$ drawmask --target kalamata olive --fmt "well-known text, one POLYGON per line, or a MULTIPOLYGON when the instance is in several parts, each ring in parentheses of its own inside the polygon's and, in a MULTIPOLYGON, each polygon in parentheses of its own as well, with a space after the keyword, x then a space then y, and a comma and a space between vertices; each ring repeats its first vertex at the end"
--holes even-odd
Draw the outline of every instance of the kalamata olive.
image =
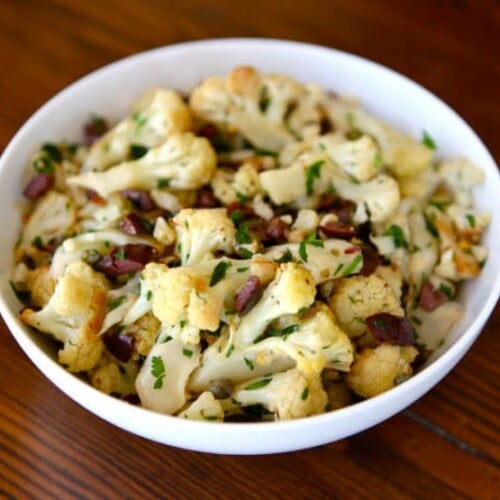
POLYGON ((228 379, 222 378, 224 379, 217 379, 209 383, 208 389, 213 395, 215 399, 226 399, 231 397, 234 387, 232 381, 228 379))
POLYGON ((282 221, 280 217, 274 217, 269 223, 266 229, 266 240, 268 240, 272 243, 282 243, 286 241, 286 233, 288 229, 288 225, 282 221))
POLYGON ((407 318, 393 315, 389 313, 380 313, 367 317, 365 321, 368 330, 376 340, 382 343, 387 343, 401 345, 412 345, 414 342, 413 330, 407 318))
POLYGON ((250 276, 238 293, 235 298, 235 310, 241 315, 245 315, 252 309, 262 296, 263 292, 263 287, 261 284, 260 279, 256 276, 250 276))
POLYGON ((154 210, 156 207, 156 205, 152 199, 147 191, 135 189, 120 190, 120 195, 124 198, 130 200, 138 210, 146 212, 154 210))
POLYGON ((344 224, 340 222, 329 221, 318 228, 323 232, 325 236, 329 237, 334 238, 348 239, 356 235, 356 228, 352 226, 344 224))
POLYGON ((54 184, 55 178, 53 174, 49 173, 39 173, 31 179, 23 190, 23 194, 26 198, 31 199, 35 199, 41 196, 47 192, 54 184))
POLYGON ((108 351, 116 358, 120 361, 125 363, 129 361, 133 353, 135 342, 135 338, 130 335, 119 333, 116 328, 111 328, 102 335, 103 341, 108 351))
POLYGON ((122 247, 115 247, 109 255, 103 257, 95 264, 95 268, 106 275, 111 277, 138 271, 143 269, 145 265, 156 257, 157 252, 153 247, 143 244, 129 244, 122 247))
POLYGON ((103 117, 97 116, 92 116, 90 120, 84 126, 84 132, 85 140, 86 144, 90 145, 99 139, 109 128, 107 121, 103 117))
POLYGON ((127 234, 132 235, 142 234, 146 233, 150 233, 153 227, 153 223, 148 220, 141 217, 135 213, 130 213, 123 217, 120 221, 119 226, 122 231, 127 234))
POLYGON ((365 244, 361 245, 363 260, 363 265, 360 274, 364 276, 368 276, 374 272, 380 264, 380 259, 378 255, 377 251, 370 246, 365 244))
POLYGON ((202 188, 198 193, 197 197, 196 206, 198 208, 214 208, 218 206, 218 202, 213 193, 213 191, 209 188, 202 188))
POLYGON ((123 398, 122 399, 130 404, 134 405, 139 406, 141 402, 139 396, 136 394, 130 394, 123 396, 123 398))
POLYGON ((420 293, 419 301, 419 305, 424 311, 431 312, 448 300, 447 295, 440 290, 433 287, 432 283, 428 281, 423 283, 420 293))

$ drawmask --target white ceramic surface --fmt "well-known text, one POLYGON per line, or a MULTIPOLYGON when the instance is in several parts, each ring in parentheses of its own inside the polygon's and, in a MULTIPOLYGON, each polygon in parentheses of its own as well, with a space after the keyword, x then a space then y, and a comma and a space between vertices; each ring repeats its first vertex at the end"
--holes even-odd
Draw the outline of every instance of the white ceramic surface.
POLYGON ((476 192, 477 207, 500 214, 500 179, 496 165, 484 145, 467 124, 443 102, 417 84, 386 68, 358 57, 334 50, 292 42, 252 39, 224 39, 181 44, 153 50, 112 64, 85 77, 57 95, 32 116, 9 144, 0 161, 0 211, 3 223, 0 235, 0 274, 0 303, 1 313, 18 343, 32 361, 54 384, 75 401, 96 415, 126 430, 162 443, 189 449, 218 453, 241 454, 262 454, 302 449, 334 441, 366 429, 397 413, 420 397, 442 379, 462 357, 480 332, 497 301, 500 290, 500 239, 492 237, 500 232, 500 217, 495 216, 484 240, 490 251, 490 257, 480 277, 462 288, 461 299, 466 303, 466 314, 429 365, 407 382, 380 396, 331 413, 300 420, 265 424, 221 424, 183 420, 154 413, 117 400, 99 392, 64 370, 55 360, 51 345, 23 326, 17 319, 19 305, 7 282, 12 263, 11 250, 18 235, 20 220, 18 205, 21 189, 27 177, 27 160, 43 141, 74 140, 80 137, 82 125, 93 111, 115 120, 124 115, 131 101, 145 89, 156 85, 188 90, 206 76, 227 72, 235 65, 250 64, 261 70, 286 73, 304 82, 316 82, 325 88, 358 96, 370 110, 405 131, 419 138, 424 128, 434 138, 441 156, 465 155, 485 170, 486 182, 476 192))

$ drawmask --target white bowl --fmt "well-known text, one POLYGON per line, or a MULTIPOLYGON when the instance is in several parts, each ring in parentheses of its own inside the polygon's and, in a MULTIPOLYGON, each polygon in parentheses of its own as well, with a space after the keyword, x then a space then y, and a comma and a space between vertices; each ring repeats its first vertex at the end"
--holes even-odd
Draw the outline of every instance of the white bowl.
POLYGON ((234 454, 264 454, 302 449, 331 442, 364 430, 388 418, 412 403, 439 382, 463 356, 480 332, 497 301, 500 291, 500 239, 492 236, 500 234, 500 217, 495 216, 484 240, 491 253, 481 276, 462 287, 461 297, 466 313, 445 344, 433 357, 424 369, 407 382, 377 397, 331 413, 299 420, 272 423, 224 424, 183 420, 159 414, 119 401, 96 390, 62 368, 56 361, 54 348, 41 336, 29 330, 18 319, 19 303, 6 282, 13 263, 11 253, 20 229, 19 203, 27 171, 27 160, 42 142, 63 139, 74 140, 80 137, 81 127, 92 111, 116 120, 124 115, 131 101, 144 90, 155 85, 189 90, 208 75, 221 74, 240 64, 253 65, 261 70, 288 74, 304 82, 315 82, 327 89, 359 96, 370 110, 402 130, 420 138, 423 128, 434 138, 443 157, 464 155, 483 168, 487 180, 476 192, 477 207, 500 214, 500 178, 494 161, 476 134, 454 111, 428 91, 406 78, 379 65, 349 54, 325 48, 293 42, 252 39, 225 39, 180 44, 154 50, 119 61, 89 75, 58 94, 33 115, 12 140, 0 160, 0 212, 4 222, 0 236, 0 271, 3 276, 0 293, 1 312, 14 337, 30 359, 51 381, 72 399, 96 415, 126 430, 161 443, 199 451, 234 454))

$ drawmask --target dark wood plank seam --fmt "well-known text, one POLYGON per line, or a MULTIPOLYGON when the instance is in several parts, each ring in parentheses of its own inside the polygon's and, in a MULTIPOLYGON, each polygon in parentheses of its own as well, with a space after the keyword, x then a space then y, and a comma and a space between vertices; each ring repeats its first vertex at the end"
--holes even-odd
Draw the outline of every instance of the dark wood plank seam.
POLYGON ((476 448, 450 433, 438 425, 416 413, 410 410, 406 410, 402 413, 404 415, 423 427, 432 432, 452 445, 460 450, 488 463, 496 467, 500 467, 500 462, 486 453, 476 448))

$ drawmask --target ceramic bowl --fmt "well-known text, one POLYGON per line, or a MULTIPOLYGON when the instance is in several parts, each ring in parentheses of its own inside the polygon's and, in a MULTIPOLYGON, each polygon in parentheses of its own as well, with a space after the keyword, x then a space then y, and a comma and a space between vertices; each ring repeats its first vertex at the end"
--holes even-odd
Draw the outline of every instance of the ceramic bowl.
POLYGON ((497 301, 500 289, 500 239, 493 236, 500 234, 500 180, 497 167, 483 143, 462 118, 430 92, 398 73, 357 56, 326 48, 287 41, 253 39, 223 39, 173 45, 136 55, 107 66, 83 78, 55 96, 32 116, 11 141, 0 160, 0 211, 2 218, 0 269, 2 276, 0 295, 1 313, 12 334, 26 354, 48 379, 72 399, 94 414, 123 429, 152 440, 177 447, 208 452, 232 454, 264 454, 302 449, 331 442, 362 431, 390 417, 415 401, 437 384, 465 354, 480 332, 497 301), (460 300, 465 306, 465 313, 444 344, 432 357, 424 368, 407 382, 379 396, 327 414, 293 421, 233 424, 182 420, 130 405, 98 391, 67 371, 56 362, 54 346, 42 336, 26 328, 18 319, 20 305, 7 283, 13 264, 11 249, 15 244, 21 224, 19 205, 22 187, 26 179, 28 158, 45 141, 80 139, 81 127, 92 111, 117 120, 122 117, 135 97, 152 86, 165 86, 188 91, 208 75, 221 74, 240 64, 252 65, 262 71, 288 74, 303 82, 316 82, 326 89, 358 96, 369 110, 398 128, 418 137, 426 130, 439 146, 439 154, 444 157, 466 156, 484 170, 486 181, 475 193, 477 207, 495 214, 483 241, 489 248, 490 256, 480 276, 462 287, 460 300))

